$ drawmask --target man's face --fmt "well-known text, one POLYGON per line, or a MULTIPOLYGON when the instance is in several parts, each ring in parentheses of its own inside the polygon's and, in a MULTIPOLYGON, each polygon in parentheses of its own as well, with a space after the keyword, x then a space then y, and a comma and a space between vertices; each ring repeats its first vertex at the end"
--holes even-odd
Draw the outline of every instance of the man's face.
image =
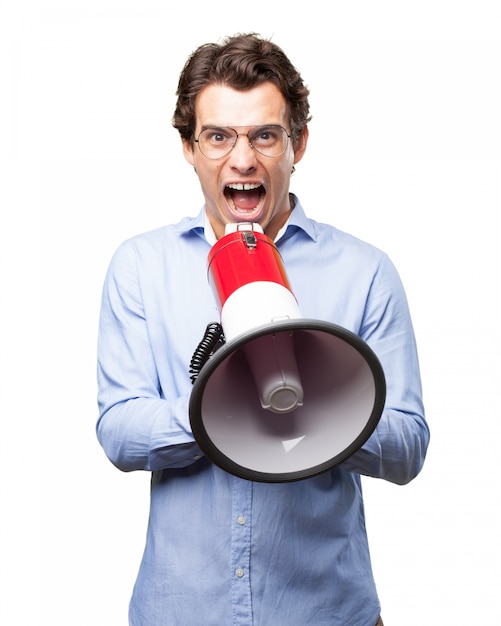
MULTIPOLYGON (((295 151, 290 139, 284 153, 278 157, 263 156, 251 147, 247 136, 239 136, 235 146, 226 156, 218 159, 210 159, 203 155, 196 144, 183 141, 184 154, 189 163, 194 166, 200 181, 206 204, 207 213, 217 238, 223 237, 226 223, 251 222, 259 223, 267 235, 273 239, 290 214, 289 185, 292 168, 303 156, 307 141, 307 128, 295 151)), ((204 88, 197 97, 195 138, 206 127, 231 127, 242 133, 249 131, 255 126, 280 125, 290 134, 290 126, 286 102, 278 88, 270 82, 246 91, 239 91, 227 86, 211 84, 204 88)))

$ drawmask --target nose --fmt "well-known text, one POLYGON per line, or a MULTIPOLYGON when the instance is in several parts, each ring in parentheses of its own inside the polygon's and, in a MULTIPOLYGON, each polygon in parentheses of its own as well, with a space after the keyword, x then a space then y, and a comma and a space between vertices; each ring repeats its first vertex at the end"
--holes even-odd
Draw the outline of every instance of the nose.
POLYGON ((257 164, 256 153, 251 145, 247 134, 239 134, 235 144, 230 154, 231 167, 242 173, 247 173, 254 170, 257 164))

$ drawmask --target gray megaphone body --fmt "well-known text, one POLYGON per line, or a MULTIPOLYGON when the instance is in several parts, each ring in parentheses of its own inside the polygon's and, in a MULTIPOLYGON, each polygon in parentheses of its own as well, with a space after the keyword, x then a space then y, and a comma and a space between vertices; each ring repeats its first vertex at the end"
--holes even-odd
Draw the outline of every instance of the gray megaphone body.
POLYGON ((342 463, 364 444, 377 426, 384 407, 386 390, 384 373, 376 355, 362 339, 350 331, 328 322, 303 318, 287 277, 277 248, 257 224, 234 224, 211 249, 208 259, 209 281, 218 302, 225 343, 208 358, 195 378, 189 405, 190 422, 195 439, 206 456, 225 471, 242 478, 264 482, 288 482, 315 476, 342 463))

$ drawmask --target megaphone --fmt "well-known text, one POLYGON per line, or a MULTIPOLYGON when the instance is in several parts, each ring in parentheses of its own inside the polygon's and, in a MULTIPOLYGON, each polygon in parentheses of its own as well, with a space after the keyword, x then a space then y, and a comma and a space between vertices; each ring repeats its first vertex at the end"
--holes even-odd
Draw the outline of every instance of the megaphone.
POLYGON ((227 472, 244 479, 268 483, 291 482, 315 476, 335 467, 346 460, 366 442, 376 427, 383 412, 386 390, 384 373, 378 358, 362 339, 347 329, 325 321, 303 318, 287 277, 278 249, 257 224, 238 224, 230 227, 211 249, 208 258, 208 279, 219 306, 224 343, 209 355, 196 374, 189 403, 189 416, 193 434, 200 448, 211 461, 227 472))

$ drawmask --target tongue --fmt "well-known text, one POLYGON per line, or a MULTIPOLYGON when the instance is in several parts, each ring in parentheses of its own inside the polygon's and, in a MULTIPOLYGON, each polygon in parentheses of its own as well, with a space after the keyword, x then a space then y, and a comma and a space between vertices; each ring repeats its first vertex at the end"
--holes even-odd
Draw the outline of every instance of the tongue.
POLYGON ((231 194, 233 202, 236 208, 240 210, 250 210, 254 209, 257 205, 259 201, 260 196, 260 192, 259 188, 254 190, 244 191, 239 191, 233 190, 231 194))

